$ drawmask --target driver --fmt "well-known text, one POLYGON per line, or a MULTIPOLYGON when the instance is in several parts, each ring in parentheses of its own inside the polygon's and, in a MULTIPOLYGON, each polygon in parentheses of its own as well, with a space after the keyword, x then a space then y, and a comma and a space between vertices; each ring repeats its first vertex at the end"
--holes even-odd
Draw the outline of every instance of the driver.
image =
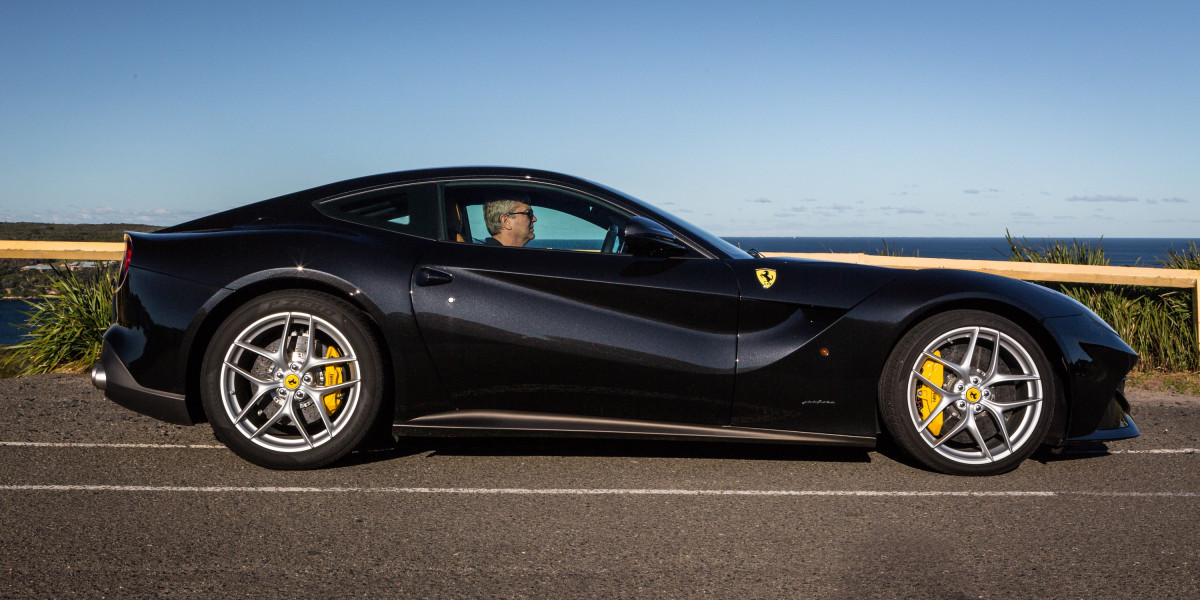
POLYGON ((484 219, 488 231, 491 236, 485 240, 485 244, 522 247, 535 238, 534 224, 537 220, 525 194, 514 193, 488 202, 483 205, 484 219))

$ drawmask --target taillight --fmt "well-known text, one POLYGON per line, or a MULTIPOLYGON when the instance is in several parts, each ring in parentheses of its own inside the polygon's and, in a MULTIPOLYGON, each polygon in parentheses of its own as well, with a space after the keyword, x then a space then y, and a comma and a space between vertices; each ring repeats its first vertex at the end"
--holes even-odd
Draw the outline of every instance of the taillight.
POLYGON ((124 237, 124 257, 120 269, 118 277, 118 286, 123 284, 127 275, 132 256, 132 242, 130 237, 127 233, 124 237))

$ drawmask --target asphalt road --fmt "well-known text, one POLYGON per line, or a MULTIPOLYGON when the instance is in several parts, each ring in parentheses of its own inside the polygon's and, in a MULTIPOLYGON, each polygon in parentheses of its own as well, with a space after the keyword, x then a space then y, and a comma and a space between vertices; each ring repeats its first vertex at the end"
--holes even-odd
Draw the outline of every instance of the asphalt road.
POLYGON ((0 597, 149 596, 524 598, 606 597, 1193 598, 1200 596, 1200 398, 1132 391, 1141 438, 1057 455, 1040 455, 1009 474, 984 479, 937 475, 912 466, 893 448, 870 452, 777 446, 607 441, 448 440, 405 442, 395 450, 359 453, 340 465, 313 472, 273 472, 247 464, 216 444, 207 425, 179 428, 136 415, 103 399, 82 376, 55 375, 0 381, 0 597))

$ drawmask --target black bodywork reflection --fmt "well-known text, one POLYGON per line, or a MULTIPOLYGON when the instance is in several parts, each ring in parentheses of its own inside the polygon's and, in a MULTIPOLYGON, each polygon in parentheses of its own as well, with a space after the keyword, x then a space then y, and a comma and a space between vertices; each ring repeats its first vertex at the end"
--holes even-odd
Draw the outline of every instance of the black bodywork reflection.
POLYGON ((710 425, 727 425, 732 398, 736 345, 738 287, 732 272, 723 261, 704 259, 661 259, 581 252, 553 251, 444 243, 432 245, 417 266, 451 275, 451 283, 412 286, 413 304, 420 332, 449 394, 452 409, 509 410, 628 419, 671 420, 710 425))
POLYGON ((883 340, 876 341, 875 332, 846 316, 854 306, 899 275, 897 271, 870 267, 781 259, 730 261, 742 288, 737 383, 731 418, 732 426, 809 431, 826 431, 843 435, 870 436, 875 434, 874 405, 878 371, 862 366, 884 346, 883 340), (776 270, 775 278, 769 287, 762 286, 755 272, 760 267, 776 270))

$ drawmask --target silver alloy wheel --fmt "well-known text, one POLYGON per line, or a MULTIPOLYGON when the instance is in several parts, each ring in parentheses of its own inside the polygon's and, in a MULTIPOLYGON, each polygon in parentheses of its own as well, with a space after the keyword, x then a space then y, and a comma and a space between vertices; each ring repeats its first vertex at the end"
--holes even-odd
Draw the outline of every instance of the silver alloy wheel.
POLYGON ((356 353, 343 333, 326 320, 308 313, 287 312, 264 316, 243 329, 226 351, 220 377, 221 404, 237 431, 258 446, 276 452, 298 452, 318 447, 336 437, 353 417, 361 396, 361 373, 356 353), (334 408, 328 409, 327 398, 334 408))
POLYGON ((912 424, 922 440, 938 454, 959 464, 988 464, 1004 459, 1031 442, 1044 407, 1043 378, 1029 352, 1012 337, 995 329, 971 326, 957 328, 940 335, 925 347, 908 374, 907 405, 912 424))

